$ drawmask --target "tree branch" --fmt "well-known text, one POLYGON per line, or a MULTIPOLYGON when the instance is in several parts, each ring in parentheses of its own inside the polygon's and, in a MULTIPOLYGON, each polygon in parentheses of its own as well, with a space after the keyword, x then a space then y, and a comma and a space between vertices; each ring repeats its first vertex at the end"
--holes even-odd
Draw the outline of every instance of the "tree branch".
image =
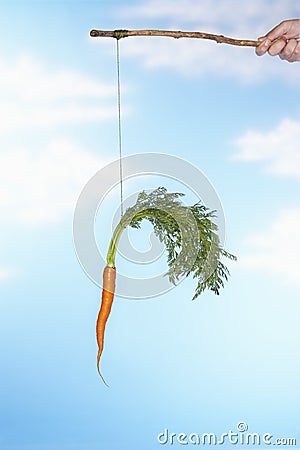
POLYGON ((213 40, 219 43, 223 43, 238 46, 242 46, 255 47, 259 45, 259 41, 239 39, 230 38, 222 35, 218 35, 209 33, 199 32, 178 31, 164 30, 110 30, 94 30, 96 29, 90 31, 90 37, 110 37, 114 38, 119 39, 132 36, 158 36, 171 37, 176 39, 181 38, 196 38, 213 40))

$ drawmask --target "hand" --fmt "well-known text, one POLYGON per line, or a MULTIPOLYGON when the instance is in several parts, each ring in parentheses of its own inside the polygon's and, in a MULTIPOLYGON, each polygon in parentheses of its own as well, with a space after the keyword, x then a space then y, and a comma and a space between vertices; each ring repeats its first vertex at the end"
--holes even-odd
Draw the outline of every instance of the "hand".
POLYGON ((264 36, 258 39, 261 43, 256 48, 256 54, 259 56, 264 55, 267 51, 272 56, 279 56, 283 60, 290 62, 300 61, 300 19, 293 19, 291 20, 285 20, 275 27, 264 36))

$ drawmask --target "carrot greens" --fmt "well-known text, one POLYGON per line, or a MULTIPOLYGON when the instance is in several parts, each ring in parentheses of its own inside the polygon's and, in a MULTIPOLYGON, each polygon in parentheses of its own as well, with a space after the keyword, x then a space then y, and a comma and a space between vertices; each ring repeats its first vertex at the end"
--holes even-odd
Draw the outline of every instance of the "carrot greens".
POLYGON ((140 192, 134 205, 128 208, 122 217, 113 234, 107 254, 107 266, 115 267, 115 260, 118 243, 124 229, 128 226, 139 229, 142 221, 146 219, 153 225, 154 233, 165 246, 167 255, 168 270, 166 274, 174 285, 180 278, 191 275, 198 280, 193 299, 197 298, 206 288, 218 295, 221 287, 224 287, 224 281, 228 280, 229 272, 221 260, 224 256, 232 261, 237 258, 222 248, 217 231, 217 225, 212 221, 216 214, 200 202, 188 207, 180 199, 185 195, 181 193, 169 193, 165 187, 159 187, 148 193, 144 191, 140 192))

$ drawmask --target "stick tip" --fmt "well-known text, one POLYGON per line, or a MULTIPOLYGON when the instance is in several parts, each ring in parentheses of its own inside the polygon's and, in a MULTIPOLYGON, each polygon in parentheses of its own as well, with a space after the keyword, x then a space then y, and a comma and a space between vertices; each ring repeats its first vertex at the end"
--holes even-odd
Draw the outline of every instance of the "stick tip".
POLYGON ((98 33, 97 34, 97 30, 93 29, 90 31, 90 36, 93 37, 97 37, 98 33))

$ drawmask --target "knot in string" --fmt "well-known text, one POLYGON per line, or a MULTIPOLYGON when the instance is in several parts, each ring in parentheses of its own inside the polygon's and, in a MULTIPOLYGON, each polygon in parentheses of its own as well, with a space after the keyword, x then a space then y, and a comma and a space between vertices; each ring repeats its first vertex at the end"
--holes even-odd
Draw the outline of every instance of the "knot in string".
POLYGON ((128 30, 121 29, 119 30, 115 30, 114 33, 114 37, 118 40, 122 39, 123 38, 128 37, 128 30))

